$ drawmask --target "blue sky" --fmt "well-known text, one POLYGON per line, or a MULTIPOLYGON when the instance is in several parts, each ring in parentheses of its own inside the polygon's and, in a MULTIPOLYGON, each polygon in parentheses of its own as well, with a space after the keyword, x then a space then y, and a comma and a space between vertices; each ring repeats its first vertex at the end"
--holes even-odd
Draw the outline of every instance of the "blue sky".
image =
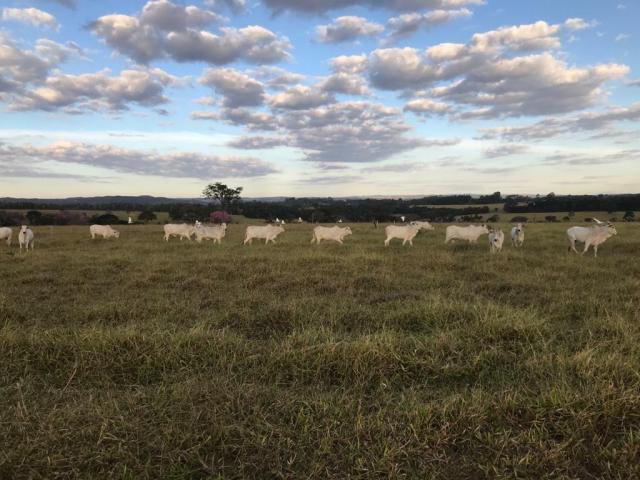
POLYGON ((0 20, 0 196, 35 197, 148 194, 186 197, 197 196, 206 182, 217 181, 244 186, 247 196, 402 195, 467 192, 544 193, 597 193, 636 192, 640 177, 640 59, 633 20, 640 17, 640 2, 452 0, 230 0, 174 1, 4 0, 0 20))

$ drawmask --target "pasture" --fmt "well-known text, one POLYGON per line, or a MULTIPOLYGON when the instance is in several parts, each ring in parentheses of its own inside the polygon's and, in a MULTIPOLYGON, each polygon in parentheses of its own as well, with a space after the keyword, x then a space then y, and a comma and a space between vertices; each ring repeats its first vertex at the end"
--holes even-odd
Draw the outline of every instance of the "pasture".
POLYGON ((527 225, 525 247, 517 251, 506 242, 502 254, 490 256, 485 236, 475 245, 444 245, 444 226, 417 235, 413 248, 400 246, 397 240, 385 249, 383 227, 355 223, 343 246, 332 244, 310 245, 312 225, 289 225, 274 245, 241 246, 245 226, 232 224, 221 246, 174 240, 164 243, 161 226, 119 226, 120 240, 89 240, 88 227, 35 227, 35 252, 18 256, 17 245, 0 244, 0 478, 336 478, 582 478, 639 478, 640 466, 640 225, 618 223, 618 234, 601 247, 598 258, 568 254, 565 223, 527 225))

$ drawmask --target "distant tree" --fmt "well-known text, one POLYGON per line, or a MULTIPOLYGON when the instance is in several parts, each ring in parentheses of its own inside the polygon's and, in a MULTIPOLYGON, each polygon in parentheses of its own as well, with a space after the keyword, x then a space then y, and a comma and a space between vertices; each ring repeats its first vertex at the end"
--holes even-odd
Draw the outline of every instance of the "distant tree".
POLYGON ((143 210, 138 216, 138 220, 143 222, 147 222, 156 220, 157 218, 156 214, 153 211, 149 210, 143 210))
POLYGON ((111 213, 106 213, 101 215, 96 215, 91 218, 91 222, 96 224, 105 225, 116 224, 120 223, 120 219, 115 215, 111 213))
POLYGON ((215 224, 227 223, 227 224, 231 223, 232 219, 231 215, 224 211, 219 210, 211 213, 210 218, 211 222, 215 224))
POLYGON ((53 223, 57 225, 76 225, 85 224, 87 220, 86 215, 79 212, 71 211, 59 211, 53 218, 53 223))
POLYGON ((489 223, 494 223, 499 222, 500 219, 499 215, 493 215, 485 220, 489 223))
POLYGON ((632 211, 626 211, 623 217, 623 220, 628 222, 635 221, 635 213, 632 211))
POLYGON ((40 211, 36 210, 31 210, 27 212, 26 217, 29 224, 33 225, 37 225, 42 224, 41 220, 42 220, 43 215, 40 211))
POLYGON ((549 215, 544 217, 547 222, 556 222, 558 221, 556 216, 554 215, 549 215))
POLYGON ((20 214, 14 212, 0 211, 0 225, 5 226, 16 226, 22 224, 22 218, 20 214))
POLYGON ((511 217, 511 222, 516 223, 526 223, 528 220, 529 219, 525 216, 516 216, 512 218, 511 217))
POLYGON ((207 185, 203 192, 203 196, 209 199, 216 200, 220 205, 222 210, 226 210, 241 200, 241 194, 243 190, 243 187, 232 188, 220 182, 217 182, 212 184, 207 185))

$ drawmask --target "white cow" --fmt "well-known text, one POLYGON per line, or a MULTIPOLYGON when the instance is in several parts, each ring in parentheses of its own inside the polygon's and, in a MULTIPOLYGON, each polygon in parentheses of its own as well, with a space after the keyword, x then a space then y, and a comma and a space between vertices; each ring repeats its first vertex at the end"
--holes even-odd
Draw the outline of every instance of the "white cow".
POLYGON ((597 225, 589 227, 583 227, 575 226, 568 229, 567 234, 570 244, 569 251, 573 250, 575 253, 579 253, 575 247, 576 242, 584 243, 585 246, 582 254, 586 253, 591 245, 593 247, 594 253, 594 257, 597 257, 598 246, 603 243, 609 238, 614 235, 617 235, 617 231, 614 225, 609 222, 604 223, 594 219, 597 223, 597 225))
POLYGON ((90 235, 93 240, 97 236, 101 236, 104 238, 119 238, 119 232, 115 230, 109 225, 99 225, 95 224, 90 226, 90 235))
POLYGON ((511 237, 512 245, 517 248, 522 247, 524 242, 525 236, 524 227, 522 223, 519 223, 511 229, 511 237))
POLYGON ((401 239, 403 240, 402 245, 405 245, 407 241, 412 246, 412 242, 413 238, 417 235, 420 230, 420 227, 414 225, 398 226, 392 225, 388 225, 385 229, 386 238, 384 242, 384 246, 388 246, 391 240, 395 238, 401 239))
POLYGON ((34 234, 32 230, 25 225, 22 225, 19 234, 18 239, 21 252, 24 245, 25 248, 28 253, 29 247, 34 250, 34 234))
POLYGON ((172 236, 179 236, 181 241, 184 237, 191 241, 191 236, 196 233, 196 229, 193 225, 189 225, 185 223, 181 224, 168 224, 164 225, 164 238, 167 243, 172 236))
POLYGON ((489 233, 488 227, 484 224, 480 226, 473 225, 467 226, 457 226, 451 225, 446 228, 446 235, 445 244, 453 240, 462 240, 471 243, 476 243, 480 236, 489 233))
POLYGON ((212 226, 201 226, 196 229, 195 234, 195 238, 198 243, 201 243, 203 239, 212 239, 214 244, 216 243, 221 244, 222 239, 225 237, 227 226, 226 222, 220 225, 212 226))
POLYGON ((260 239, 265 238, 265 244, 270 242, 275 243, 275 238, 286 230, 281 226, 268 225, 266 226, 247 226, 246 231, 245 238, 243 244, 252 244, 252 240, 255 238, 260 239))
POLYGON ((6 240, 7 245, 9 246, 11 245, 13 232, 11 228, 7 227, 1 227, 0 230, 0 240, 6 240))
POLYGON ((335 241, 343 245, 343 239, 347 236, 352 234, 352 230, 348 226, 343 228, 335 226, 331 227, 318 226, 313 229, 313 236, 311 240, 312 245, 315 241, 318 245, 323 240, 335 241))
POLYGON ((488 235, 488 239, 490 247, 490 252, 493 254, 500 252, 502 249, 504 241, 504 232, 501 230, 491 230, 488 235))
POLYGON ((413 221, 409 223, 412 225, 417 226, 423 230, 434 230, 434 227, 427 221, 413 221))

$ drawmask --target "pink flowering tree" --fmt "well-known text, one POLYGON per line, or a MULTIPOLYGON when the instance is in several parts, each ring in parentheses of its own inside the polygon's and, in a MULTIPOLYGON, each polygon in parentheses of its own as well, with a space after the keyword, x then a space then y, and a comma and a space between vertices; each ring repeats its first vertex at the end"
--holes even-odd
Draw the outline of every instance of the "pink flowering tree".
POLYGON ((228 223, 226 224, 231 223, 232 217, 225 211, 219 210, 211 213, 210 218, 211 222, 215 224, 228 223))

